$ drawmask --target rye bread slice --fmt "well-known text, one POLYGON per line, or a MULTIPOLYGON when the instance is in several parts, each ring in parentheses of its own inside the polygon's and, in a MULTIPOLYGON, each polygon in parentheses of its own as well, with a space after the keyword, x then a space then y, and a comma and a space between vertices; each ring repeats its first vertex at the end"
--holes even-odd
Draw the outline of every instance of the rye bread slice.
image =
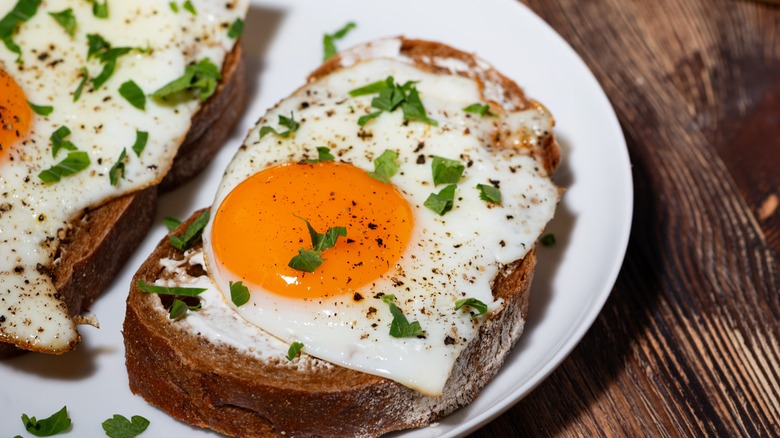
MULTIPOLYGON (((387 379, 336 366, 304 354, 299 362, 290 363, 283 358, 263 360, 221 343, 216 343, 169 319, 166 306, 171 305, 167 299, 140 291, 137 286, 139 279, 149 283, 176 275, 161 260, 188 260, 201 249, 200 243, 185 253, 173 248, 166 237, 136 273, 129 293, 123 330, 129 379, 131 390, 178 419, 196 426, 209 428, 230 436, 255 437, 286 436, 377 436, 388 432, 427 425, 470 403, 499 370, 506 356, 522 333, 528 310, 529 294, 535 263, 535 248, 523 258, 504 266, 492 283, 493 296, 504 300, 504 307, 490 315, 459 357, 441 397, 427 396, 387 379)), ((490 94, 492 103, 509 110, 520 110, 542 105, 527 98, 517 85, 472 55, 439 43, 401 38, 400 54, 412 60, 418 67, 476 78, 490 94), (436 60, 455 59, 467 67, 455 72, 436 60)), ((551 133, 532 152, 550 173, 557 166, 561 154, 551 133)), ((315 80, 360 57, 361 53, 351 50, 331 59, 311 74, 309 80, 315 80)), ((206 275, 203 267, 196 263, 187 267, 187 275, 194 277, 206 275)), ((196 213, 171 234, 181 234, 200 212, 196 213)))
MULTIPOLYGON (((246 105, 246 89, 245 66, 241 44, 237 43, 232 51, 227 54, 222 69, 222 78, 215 92, 192 118, 192 125, 176 155, 171 168, 160 183, 85 210, 80 218, 72 222, 67 234, 60 243, 53 265, 48 268, 57 289, 65 301, 71 316, 79 315, 103 292, 136 249, 152 225, 158 193, 172 190, 192 178, 207 165, 222 146, 241 116, 246 105)), ((0 342, 0 359, 17 355, 25 351, 12 344, 0 342)))

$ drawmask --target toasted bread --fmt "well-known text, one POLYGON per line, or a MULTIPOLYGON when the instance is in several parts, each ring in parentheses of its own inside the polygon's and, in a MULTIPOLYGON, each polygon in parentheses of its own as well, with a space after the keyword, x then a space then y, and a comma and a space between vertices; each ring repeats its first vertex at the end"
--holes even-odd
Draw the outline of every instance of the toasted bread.
MULTIPOLYGON (((293 436, 376 436, 396 430, 424 426, 471 402, 499 370, 506 356, 522 333, 528 310, 529 294, 535 263, 535 249, 531 248, 522 259, 502 266, 491 283, 492 295, 503 303, 485 319, 458 358, 440 397, 426 395, 389 379, 341 367, 305 354, 291 362, 279 354, 270 358, 245 353, 232 346, 212 339, 168 317, 170 299, 140 291, 138 283, 186 277, 201 278, 206 275, 201 256, 201 242, 184 252, 172 247, 167 238, 162 240, 136 274, 129 293, 123 330, 130 389, 176 418, 196 426, 209 428, 227 435, 248 437, 293 436)), ((541 105, 527 98, 517 85, 472 55, 439 43, 400 38, 399 55, 420 68, 478 79, 484 99, 507 110, 537 108, 541 105), (446 65, 463 67, 454 70, 446 65)), ((315 81, 348 64, 381 55, 369 44, 346 52, 330 60, 311 74, 308 81, 315 81)), ((551 131, 531 152, 543 167, 552 172, 560 158, 558 146, 551 131)), ((257 348, 282 342, 252 330, 252 336, 264 339, 257 348)), ((198 216, 198 212, 171 234, 179 235, 198 216)))
MULTIPOLYGON (((221 79, 216 91, 200 108, 192 119, 192 126, 180 147, 169 171, 159 184, 112 200, 104 204, 86 210, 80 218, 72 223, 60 245, 53 265, 48 269, 57 290, 65 301, 70 315, 75 317, 84 311, 102 293, 137 247, 150 228, 155 210, 158 192, 172 190, 190 179, 206 166, 221 147, 240 117, 246 104, 245 80, 245 66, 241 45, 237 43, 224 61, 221 74, 221 79)), ((13 344, 0 342, 0 358, 13 356, 26 351, 13 344)), ((35 349, 31 346, 24 345, 25 349, 35 349)))

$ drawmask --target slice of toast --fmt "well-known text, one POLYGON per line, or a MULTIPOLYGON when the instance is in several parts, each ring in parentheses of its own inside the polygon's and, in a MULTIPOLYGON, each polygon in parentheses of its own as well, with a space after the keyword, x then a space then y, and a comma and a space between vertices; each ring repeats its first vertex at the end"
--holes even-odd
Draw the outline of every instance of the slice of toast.
MULTIPOLYGON (((222 146, 241 116, 246 105, 246 89, 245 66, 241 44, 237 43, 227 55, 222 67, 221 79, 216 91, 201 107, 192 119, 192 126, 179 149, 171 168, 159 185, 149 187, 86 210, 78 220, 73 222, 67 234, 59 246, 55 260, 49 271, 56 288, 67 305, 69 314, 74 317, 82 313, 107 287, 137 247, 152 225, 158 192, 172 190, 190 179, 206 166, 222 146)), ((26 351, 13 344, 0 342, 0 359, 16 355, 26 351)))
MULTIPOLYGON (((377 436, 388 432, 426 425, 471 402, 497 372, 522 332, 528 311, 529 291, 535 264, 535 249, 531 249, 523 258, 503 266, 492 282, 492 294, 504 304, 486 318, 458 358, 441 396, 428 396, 389 379, 337 366, 305 354, 292 362, 283 358, 288 346, 237 317, 229 322, 246 330, 247 336, 257 341, 255 354, 248 354, 230 345, 205 336, 191 326, 169 318, 170 298, 140 291, 137 283, 186 278, 209 282, 203 263, 201 242, 184 252, 172 247, 166 237, 135 274, 128 298, 123 330, 130 389, 181 421, 232 436, 252 437, 287 436, 377 436)), ((518 110, 541 107, 537 102, 528 99, 517 85, 474 56, 439 43, 399 38, 398 55, 422 69, 478 79, 485 100, 506 110, 518 110)), ((371 43, 337 55, 311 74, 309 81, 315 81, 346 65, 366 59, 387 55, 385 50, 371 43)), ((533 154, 539 163, 551 173, 560 159, 558 146, 551 131, 534 147, 533 154)), ((197 216, 197 212, 171 234, 180 235, 197 216)))

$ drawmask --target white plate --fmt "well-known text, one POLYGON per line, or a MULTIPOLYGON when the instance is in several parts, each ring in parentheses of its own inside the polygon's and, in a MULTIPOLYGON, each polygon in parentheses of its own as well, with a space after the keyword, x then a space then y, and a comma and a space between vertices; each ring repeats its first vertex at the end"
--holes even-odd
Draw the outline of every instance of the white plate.
POLYGON ((574 348, 596 317, 614 284, 628 241, 632 208, 632 183, 626 147, 618 121, 602 89, 579 57, 547 24, 515 0, 472 1, 468 0, 343 0, 323 2, 300 0, 265 0, 253 2, 243 39, 247 50, 251 104, 227 146, 199 179, 162 198, 155 226, 134 257, 92 309, 100 320, 101 328, 82 327, 83 343, 73 352, 59 357, 31 354, 0 363, 0 436, 27 435, 20 420, 21 413, 45 418, 67 404, 73 425, 70 435, 82 437, 105 436, 100 423, 114 414, 141 415, 152 422, 144 436, 214 436, 209 432, 193 429, 145 403, 128 389, 121 332, 125 301, 131 276, 165 233, 161 219, 166 216, 184 218, 197 208, 209 205, 221 174, 246 132, 266 109, 298 87, 322 59, 322 34, 334 31, 353 19, 359 27, 337 45, 342 48, 375 38, 400 34, 439 41, 476 53, 524 87, 528 95, 544 103, 557 119, 556 131, 563 150, 563 161, 554 178, 568 189, 548 230, 556 235, 557 243, 553 248, 540 247, 527 330, 496 379, 487 386, 475 402, 441 421, 439 425, 403 433, 410 437, 457 436, 473 430, 500 414, 538 385, 574 348))

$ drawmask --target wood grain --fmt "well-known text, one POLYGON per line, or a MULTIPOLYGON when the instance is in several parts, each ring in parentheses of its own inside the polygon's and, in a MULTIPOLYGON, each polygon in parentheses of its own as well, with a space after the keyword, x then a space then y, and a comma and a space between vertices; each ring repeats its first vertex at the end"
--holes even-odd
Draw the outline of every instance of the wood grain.
POLYGON ((779 436, 780 430, 780 267, 778 263, 780 209, 773 199, 779 196, 780 32, 780 7, 738 0, 676 0, 634 1, 524 0, 526 4, 549 23, 574 47, 594 72, 611 100, 623 127, 633 165, 635 188, 634 222, 626 260, 608 303, 584 339, 558 370, 524 400, 473 436, 779 436))

